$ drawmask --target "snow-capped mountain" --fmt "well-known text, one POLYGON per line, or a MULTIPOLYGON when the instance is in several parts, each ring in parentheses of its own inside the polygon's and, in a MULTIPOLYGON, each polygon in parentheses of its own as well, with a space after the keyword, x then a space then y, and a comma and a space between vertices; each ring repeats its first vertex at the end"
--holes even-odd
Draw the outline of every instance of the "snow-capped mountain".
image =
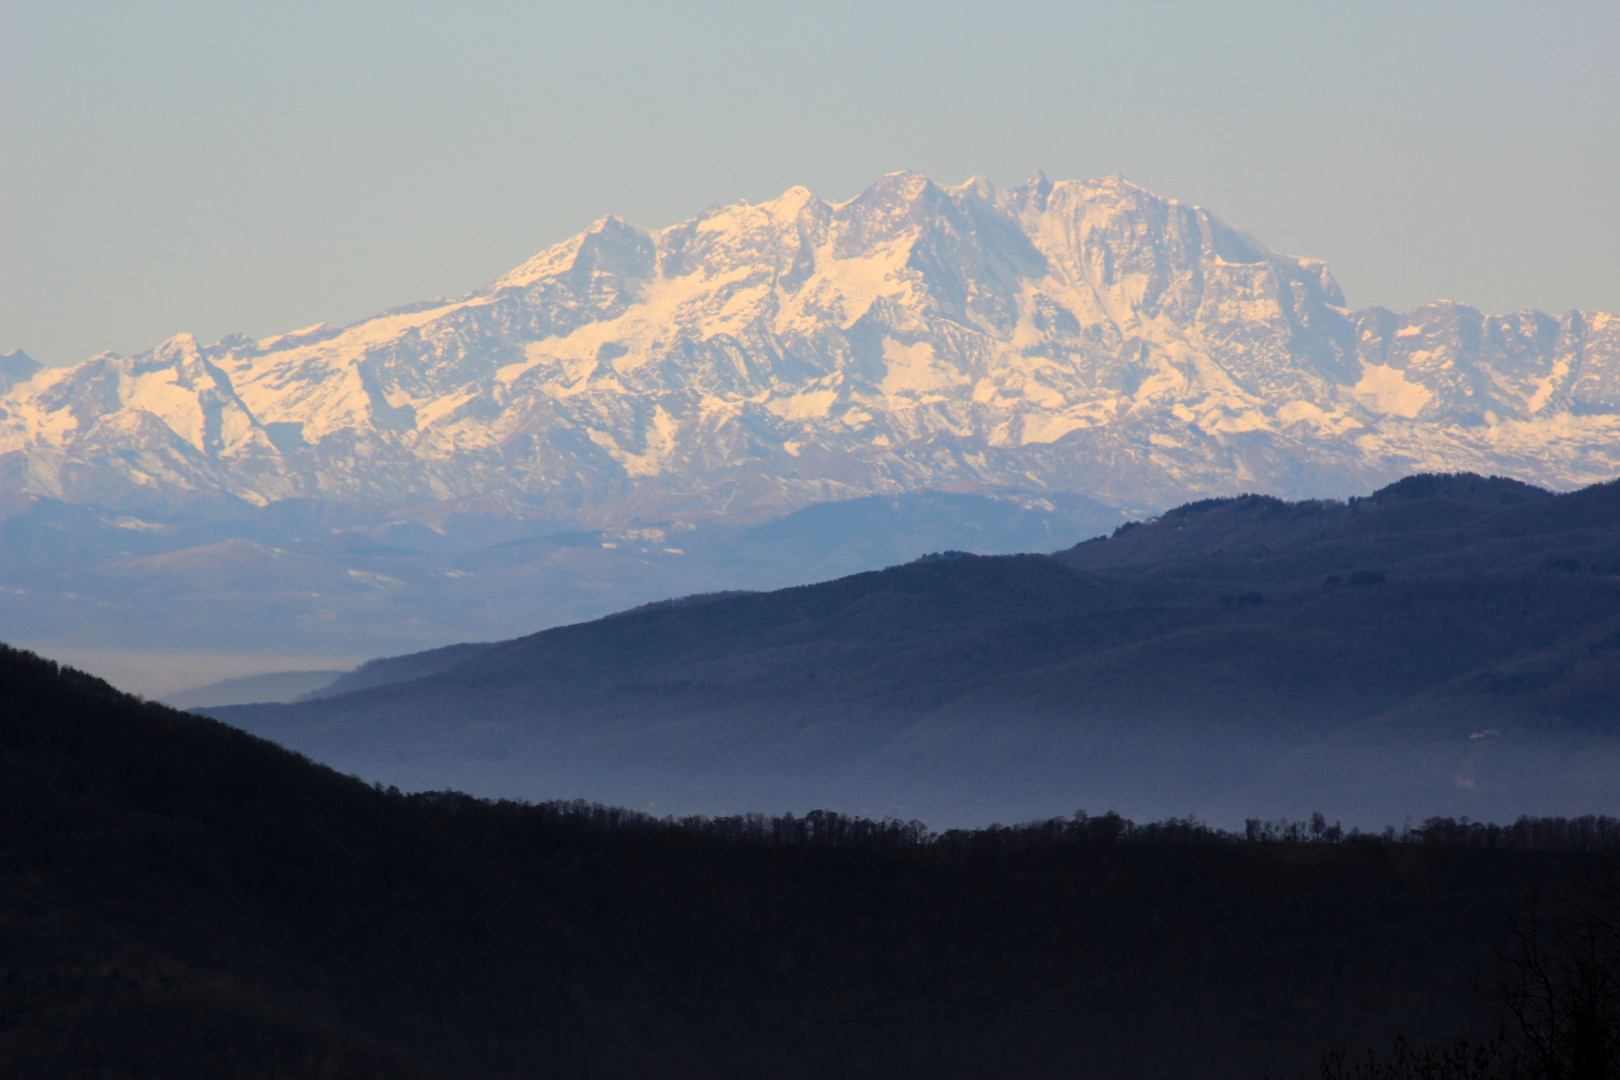
POLYGON ((1620 474, 1620 317, 1594 312, 1492 316, 1446 301, 1406 313, 1350 309, 1322 262, 1277 254, 1200 208, 1157 196, 1121 179, 1054 183, 1041 176, 1005 192, 978 178, 956 188, 901 172, 836 205, 797 187, 765 205, 736 204, 654 232, 609 216, 467 297, 414 304, 344 328, 323 325, 257 342, 237 336, 206 346, 183 334, 133 359, 105 353, 73 368, 36 371, 25 356, 0 359, 0 488, 129 508, 309 497, 403 503, 485 493, 597 518, 634 513, 762 516, 823 499, 928 488, 1070 490, 1137 507, 1247 489, 1299 497, 1361 490, 1414 470, 1469 469, 1565 488, 1620 474))

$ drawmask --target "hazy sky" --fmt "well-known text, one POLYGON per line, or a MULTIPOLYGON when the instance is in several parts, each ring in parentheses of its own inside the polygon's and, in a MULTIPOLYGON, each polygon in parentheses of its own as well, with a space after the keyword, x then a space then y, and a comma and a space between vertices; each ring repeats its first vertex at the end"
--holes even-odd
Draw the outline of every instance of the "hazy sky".
POLYGON ((0 351, 21 346, 46 363, 73 363, 103 349, 138 352, 181 330, 211 341, 236 330, 260 337, 322 321, 344 323, 401 303, 473 289, 608 212, 654 228, 687 218, 713 202, 764 201, 799 183, 834 201, 850 197, 883 173, 909 167, 949 184, 979 173, 1011 186, 1039 167, 1057 179, 1119 173, 1162 194, 1201 204, 1279 250, 1326 259, 1354 306, 1410 307, 1443 296, 1494 310, 1620 306, 1620 4, 1214 4, 590 3, 88 3, 2 1, 0 13, 0 351))

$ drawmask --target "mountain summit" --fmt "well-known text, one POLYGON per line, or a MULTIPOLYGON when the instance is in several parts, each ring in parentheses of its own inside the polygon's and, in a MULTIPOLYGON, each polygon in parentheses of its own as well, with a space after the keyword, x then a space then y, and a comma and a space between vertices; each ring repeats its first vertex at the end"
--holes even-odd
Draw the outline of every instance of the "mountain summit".
POLYGON ((1566 488, 1620 473, 1620 318, 1601 313, 1487 315, 1447 301, 1406 313, 1351 309, 1322 262, 1278 254, 1203 209, 1155 195, 1120 178, 1051 182, 1040 174, 1007 191, 978 178, 952 188, 905 171, 886 176, 851 201, 831 204, 798 187, 763 205, 734 204, 656 232, 608 216, 468 296, 417 303, 344 328, 321 325, 257 342, 238 336, 205 347, 185 334, 133 359, 106 353, 70 369, 27 370, 0 400, 0 486, 77 502, 155 508, 305 497, 402 503, 487 493, 588 516, 737 514, 762 517, 823 499, 928 488, 1070 490, 1136 506, 1259 488, 1296 496, 1365 488, 1414 470, 1474 469, 1566 488))

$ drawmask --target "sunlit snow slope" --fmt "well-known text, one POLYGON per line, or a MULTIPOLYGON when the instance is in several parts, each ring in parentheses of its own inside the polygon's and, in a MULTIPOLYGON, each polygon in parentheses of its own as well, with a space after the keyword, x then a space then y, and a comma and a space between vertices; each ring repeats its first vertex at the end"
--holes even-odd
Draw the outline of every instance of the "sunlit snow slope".
POLYGON ((1297 496, 1357 491, 1415 470, 1475 470, 1564 488, 1620 474, 1620 317, 1588 312, 1491 316, 1445 301, 1407 313, 1350 309, 1321 262, 1277 254, 1206 212, 1116 179, 1054 183, 1041 176, 1005 192, 980 179, 951 188, 899 172, 835 206, 798 187, 765 205, 732 205, 657 232, 608 217, 468 297, 415 304, 345 328, 319 326, 256 343, 238 336, 204 347, 185 334, 133 359, 105 353, 74 368, 38 371, 17 355, 1 371, 0 489, 129 508, 309 497, 404 502, 496 493, 575 514, 766 515, 822 499, 927 488, 1069 490, 1140 506, 1248 489, 1297 496))

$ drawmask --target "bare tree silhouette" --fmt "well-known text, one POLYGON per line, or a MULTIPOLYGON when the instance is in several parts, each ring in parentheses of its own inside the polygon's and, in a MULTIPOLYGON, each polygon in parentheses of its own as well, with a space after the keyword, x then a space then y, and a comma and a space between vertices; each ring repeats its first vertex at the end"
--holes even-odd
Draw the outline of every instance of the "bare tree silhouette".
POLYGON ((1524 911, 1511 922, 1507 941, 1497 949, 1494 969, 1475 983, 1500 1030, 1505 1062, 1515 1076, 1535 1080, 1612 1080, 1620 1075, 1620 881, 1610 869, 1588 876, 1582 896, 1553 896, 1551 905, 1537 892, 1526 901, 1524 911))
POLYGON ((1505 940, 1494 949, 1494 963, 1471 980, 1496 1035, 1482 1044, 1460 1039, 1453 1044, 1414 1049, 1402 1037, 1386 1056, 1369 1049, 1357 1057, 1340 1050, 1326 1053, 1320 1061, 1319 1080, 1620 1080, 1620 876, 1610 867, 1590 873, 1576 895, 1530 893, 1521 912, 1510 920, 1505 940))

